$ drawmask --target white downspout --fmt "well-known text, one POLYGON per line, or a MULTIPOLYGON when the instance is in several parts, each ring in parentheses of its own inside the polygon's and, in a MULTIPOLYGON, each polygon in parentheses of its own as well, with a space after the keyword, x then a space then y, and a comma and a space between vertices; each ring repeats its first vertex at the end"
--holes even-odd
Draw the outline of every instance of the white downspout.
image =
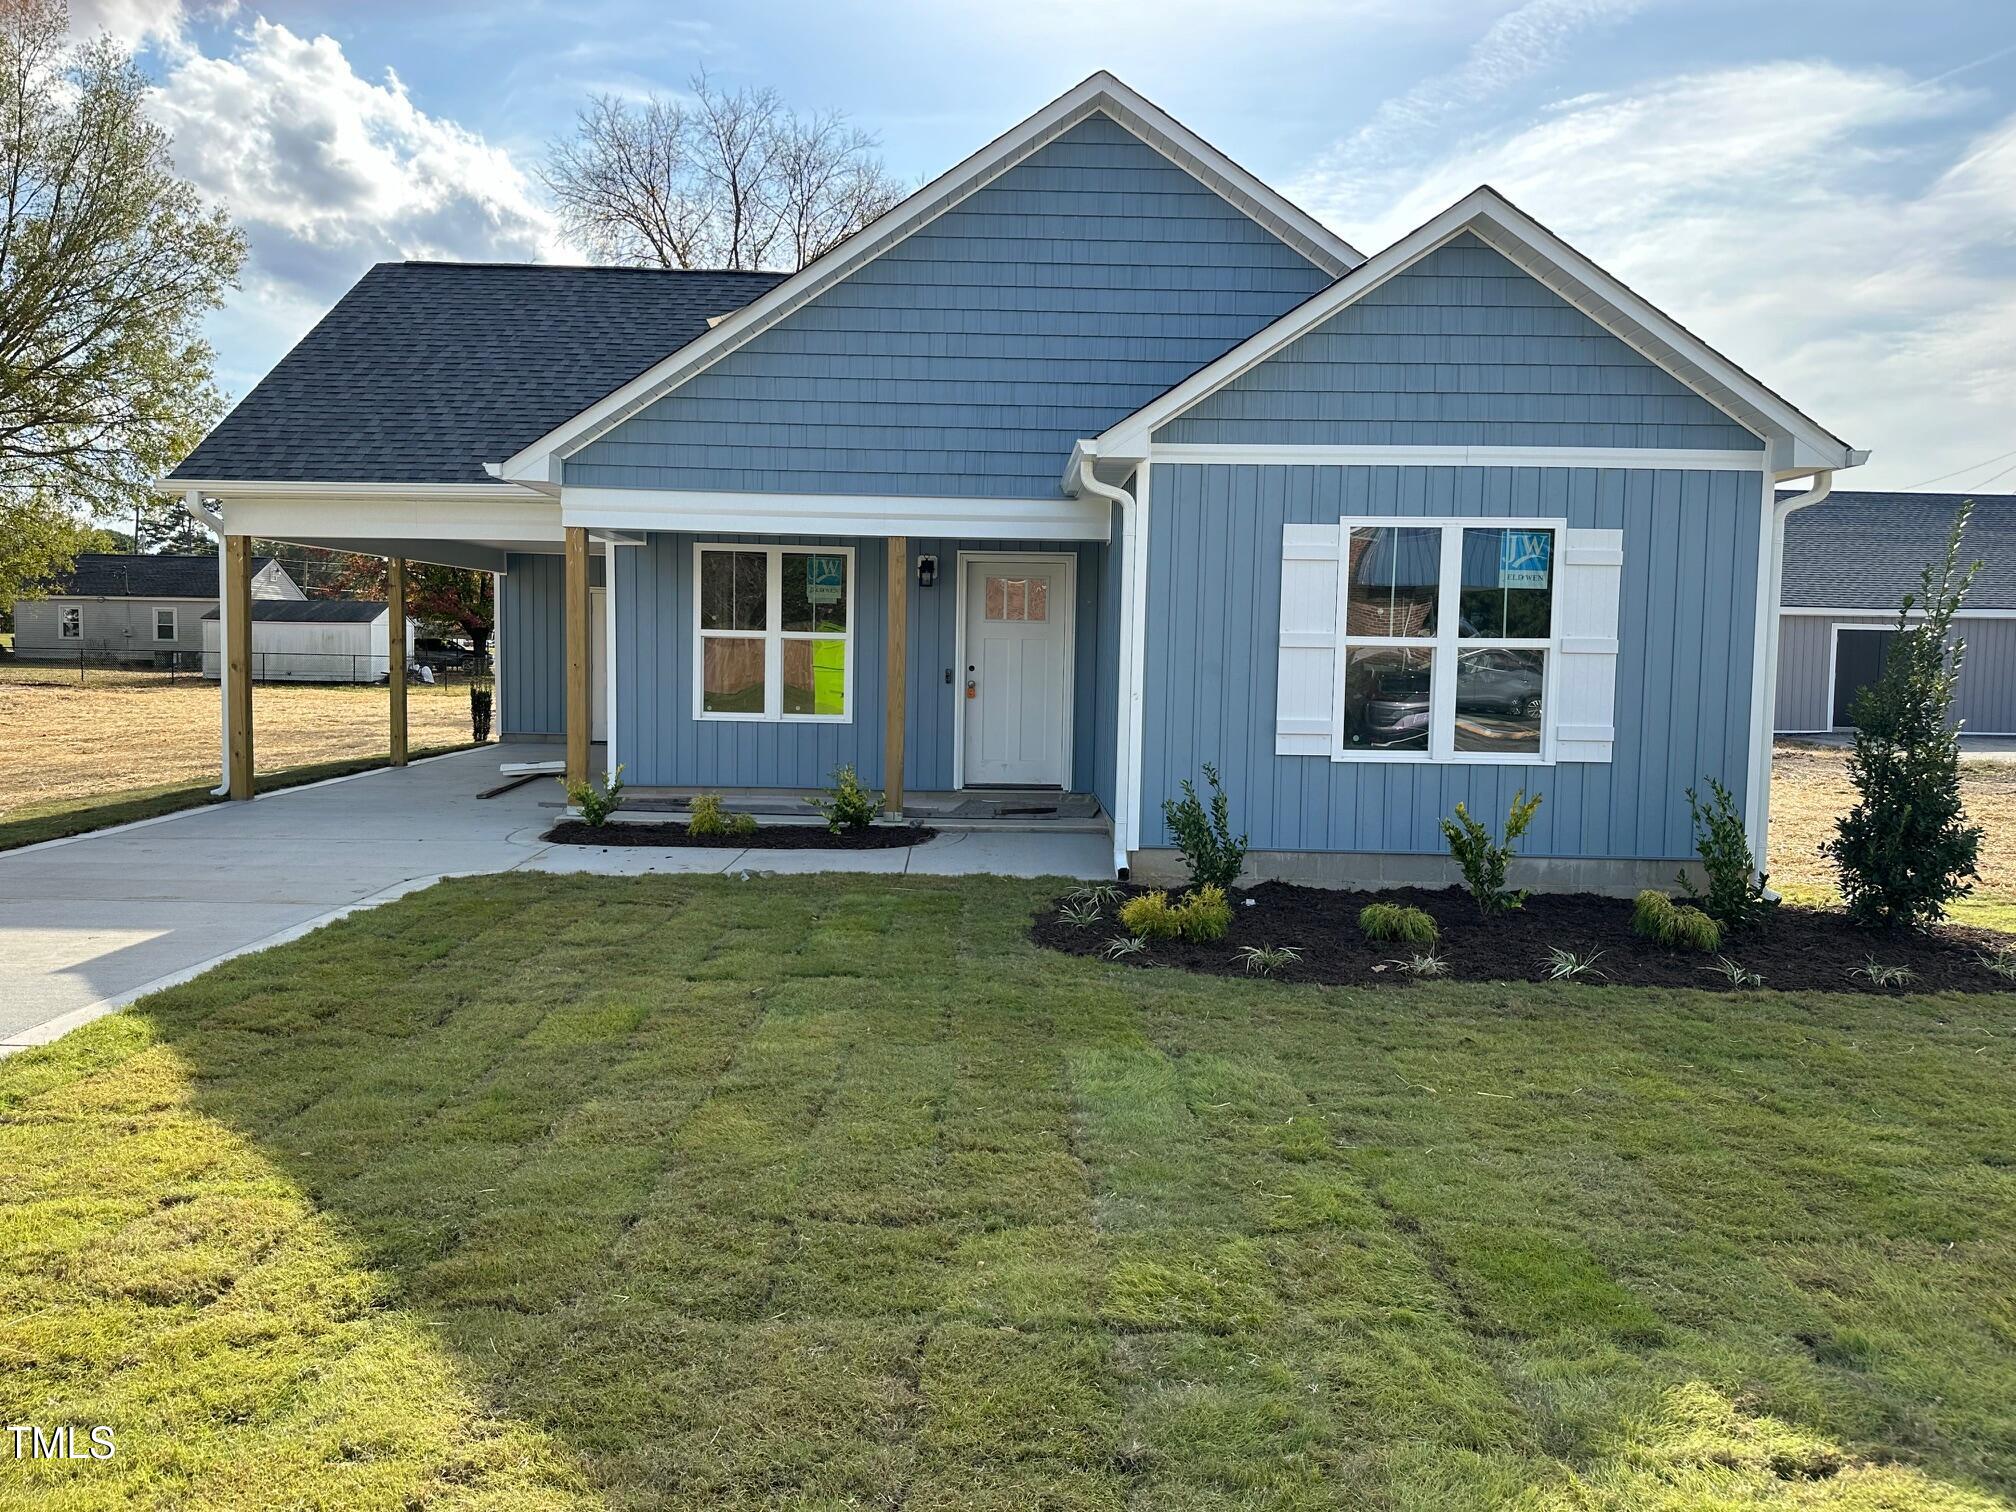
MULTIPOLYGON (((227 560, 222 515, 204 508, 199 490, 191 489, 184 492, 182 507, 198 524, 211 531, 217 537, 219 604, 220 773, 221 783, 210 791, 213 797, 228 797, 230 793, 230 698, 228 684, 229 671, 227 649, 230 643, 230 601, 227 560)), ((202 654, 199 650, 199 674, 202 654)))
POLYGON ((1774 751, 1782 605, 1782 575, 1787 518, 1794 512, 1823 502, 1831 492, 1834 470, 1818 470, 1808 490, 1783 500, 1776 497, 1774 480, 1767 473, 1765 483, 1768 507, 1768 528, 1760 568, 1766 575, 1760 602, 1761 667, 1752 715, 1758 721, 1753 736, 1749 843, 1759 871, 1768 871, 1770 789, 1774 751))
POLYGON ((1137 804, 1134 783, 1133 745, 1141 690, 1132 672, 1137 604, 1137 560, 1142 554, 1142 513, 1132 492, 1097 479, 1092 460, 1096 453, 1090 441, 1079 443, 1072 493, 1081 490, 1120 506, 1122 521, 1122 544, 1120 626, 1121 642, 1116 655, 1117 675, 1120 685, 1116 699, 1118 719, 1112 824, 1113 865, 1117 878, 1127 876, 1137 804))

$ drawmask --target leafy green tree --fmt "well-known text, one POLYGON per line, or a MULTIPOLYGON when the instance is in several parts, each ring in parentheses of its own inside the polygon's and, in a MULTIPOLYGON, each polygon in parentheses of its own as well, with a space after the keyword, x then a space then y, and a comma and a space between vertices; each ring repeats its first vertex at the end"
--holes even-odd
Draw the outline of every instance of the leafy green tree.
POLYGON ((10 496, 0 492, 0 609, 10 615, 15 600, 42 597, 53 579, 70 570, 79 552, 121 549, 120 537, 92 527, 38 493, 10 496))
POLYGON ((245 241, 221 210, 209 207, 173 167, 169 136, 144 113, 148 83, 127 53, 105 37, 73 45, 62 0, 0 0, 0 484, 11 497, 31 493, 124 523, 158 508, 148 485, 190 449, 223 410, 200 325, 234 284, 245 254, 245 241))
POLYGON ((1950 711, 1966 648, 1950 632, 1981 562, 1960 566, 1960 545, 1973 508, 1971 500, 1958 511, 1943 557, 1922 570, 1919 594, 1906 594, 1887 659, 1878 680, 1859 694, 1850 711, 1857 727, 1848 771, 1859 800, 1821 849, 1835 862, 1849 915, 1867 927, 1925 926, 1939 921, 1947 903, 1971 891, 1983 829, 1967 823, 1960 795, 1958 730, 1950 711))

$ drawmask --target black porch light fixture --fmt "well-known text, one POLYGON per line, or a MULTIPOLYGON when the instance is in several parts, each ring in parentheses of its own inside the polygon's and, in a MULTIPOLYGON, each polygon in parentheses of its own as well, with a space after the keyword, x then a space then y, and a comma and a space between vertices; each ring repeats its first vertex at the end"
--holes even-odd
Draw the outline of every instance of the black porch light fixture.
POLYGON ((917 584, 920 589, 927 589, 933 587, 937 578, 938 562, 936 555, 925 554, 917 557, 917 584))

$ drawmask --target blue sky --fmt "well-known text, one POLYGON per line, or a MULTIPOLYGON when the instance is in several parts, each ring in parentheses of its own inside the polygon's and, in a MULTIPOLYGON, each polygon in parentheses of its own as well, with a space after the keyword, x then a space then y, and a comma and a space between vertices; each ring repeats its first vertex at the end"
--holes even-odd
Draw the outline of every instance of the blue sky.
POLYGON ((879 136, 888 166, 906 181, 930 177, 1099 66, 1109 68, 1370 252, 1487 180, 1829 426, 1877 455, 1853 486, 2016 489, 2016 7, 2005 0, 1748 0, 1239 0, 1026 0, 1004 5, 768 0, 763 4, 386 3, 222 5, 206 0, 78 0, 77 24, 108 28, 140 48, 183 171, 232 208, 253 241, 243 289, 211 326, 226 388, 242 394, 372 261, 403 256, 578 260, 548 216, 531 170, 589 92, 677 92, 701 65, 727 84, 770 84, 800 107, 836 107, 879 136))

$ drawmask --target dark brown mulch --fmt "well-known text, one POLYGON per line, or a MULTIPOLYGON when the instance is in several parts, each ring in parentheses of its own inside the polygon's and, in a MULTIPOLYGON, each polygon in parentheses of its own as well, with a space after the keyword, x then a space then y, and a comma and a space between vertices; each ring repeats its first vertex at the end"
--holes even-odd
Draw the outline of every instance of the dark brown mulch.
MULTIPOLYGON (((1121 958, 1126 965, 1178 967, 1218 975, 1245 975, 1238 953, 1246 945, 1297 947, 1302 958, 1274 972, 1276 980, 1344 985, 1421 981, 1391 964, 1416 953, 1417 947, 1367 940, 1356 927, 1359 909, 1374 901, 1408 904, 1428 911, 1442 931, 1436 952, 1449 964, 1444 980, 1544 982, 1549 948, 1560 947, 1585 957, 1601 950, 1593 973, 1572 980, 1599 985, 1679 987, 1735 990, 1709 955, 1665 949, 1631 932, 1632 901, 1586 894, 1530 896, 1523 908, 1486 921, 1462 889, 1345 892, 1268 882, 1233 896, 1233 924, 1226 940, 1205 945, 1179 940, 1151 940, 1146 950, 1121 958)), ((1763 977, 1765 989, 1873 992, 1895 996, 1941 991, 2009 992, 2013 985, 1978 963, 1978 954, 2011 938, 1988 930, 1951 925, 1927 934, 1873 934, 1853 927, 1843 913, 1780 905, 1763 926, 1724 938, 1721 954, 1763 977), (1871 956, 1884 966, 1905 966, 1914 974, 1907 985, 1881 988, 1848 973, 1871 956)), ((1100 922, 1081 929, 1061 916, 1062 899, 1036 917, 1030 937, 1042 946, 1081 956, 1100 957, 1111 940, 1125 934, 1111 905, 1100 922)))
POLYGON ((541 837, 552 843, 584 846, 788 850, 877 850, 907 847, 933 838, 937 832, 929 827, 882 825, 836 834, 823 825, 762 826, 750 834, 738 836, 716 835, 692 836, 684 824, 613 823, 595 827, 578 820, 563 820, 541 837))

